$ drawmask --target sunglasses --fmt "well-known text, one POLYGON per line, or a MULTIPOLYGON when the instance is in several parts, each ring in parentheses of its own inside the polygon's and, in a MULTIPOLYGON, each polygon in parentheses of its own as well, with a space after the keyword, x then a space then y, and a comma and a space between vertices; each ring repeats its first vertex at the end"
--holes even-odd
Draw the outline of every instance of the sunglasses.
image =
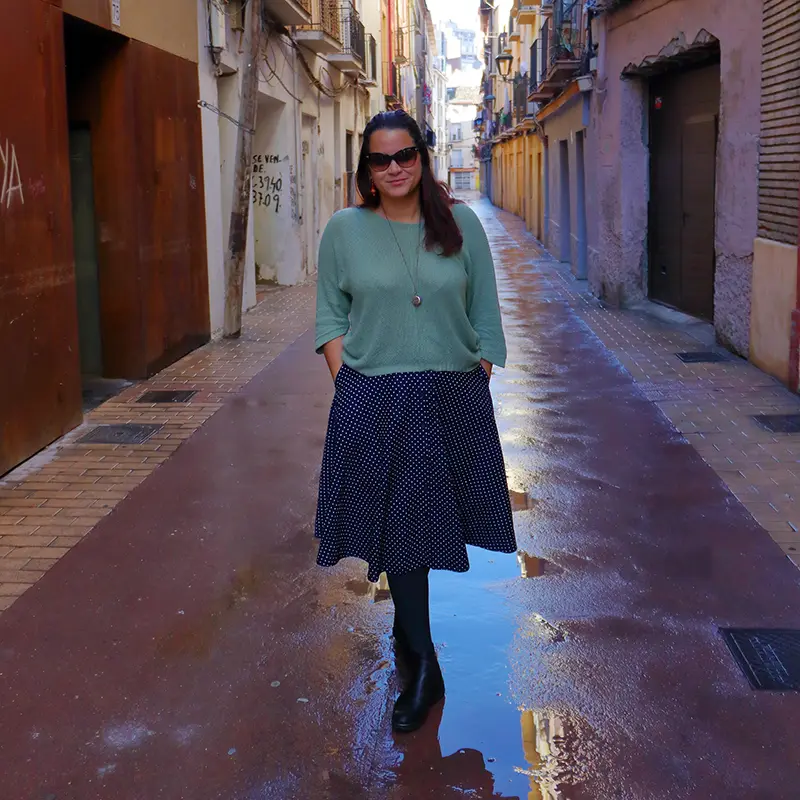
POLYGON ((418 147, 412 146, 401 150, 392 155, 377 152, 368 154, 367 159, 368 163, 375 171, 382 172, 388 169, 392 162, 395 161, 399 167, 406 169, 412 166, 416 163, 418 157, 419 151, 418 147))

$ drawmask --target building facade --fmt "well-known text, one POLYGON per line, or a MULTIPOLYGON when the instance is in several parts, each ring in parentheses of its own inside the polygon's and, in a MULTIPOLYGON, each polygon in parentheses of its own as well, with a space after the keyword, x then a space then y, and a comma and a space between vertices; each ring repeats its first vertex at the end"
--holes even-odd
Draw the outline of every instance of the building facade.
POLYGON ((196 0, 174 0, 167 9, 159 0, 112 3, 75 0, 54 3, 36 0, 5 6, 1 63, 6 76, 28 69, 26 81, 8 80, 0 113, 0 137, 4 175, 0 203, 0 343, 9 358, 0 399, 0 475, 82 422, 84 387, 101 378, 135 379, 150 376, 210 338, 203 196, 204 173, 198 87, 198 53, 196 0))
POLYGON ((761 91, 761 38, 752 33, 761 29, 761 5, 741 0, 689 0, 606 2, 593 25, 598 47, 589 137, 593 137, 589 184, 592 205, 600 212, 590 217, 590 282, 597 295, 626 305, 646 297, 713 322, 719 342, 745 357, 749 354, 751 290, 754 246, 758 221, 758 173, 761 91))
POLYGON ((790 224, 797 198, 796 114, 791 105, 797 77, 791 67, 798 15, 779 1, 754 5, 743 0, 559 0, 533 3, 480 3, 487 39, 483 116, 477 123, 483 133, 481 155, 493 202, 521 216, 554 256, 571 265, 575 277, 587 279, 594 294, 615 305, 633 305, 647 298, 712 322, 720 342, 784 378, 788 375, 793 297, 789 264, 796 260, 796 223, 790 224), (522 92, 515 93, 528 68, 528 113, 522 114, 522 92), (770 313, 778 296, 783 298, 779 323, 770 313), (761 45, 762 5, 764 13, 764 70, 761 45), (759 186, 759 141, 763 145, 759 186))
POLYGON ((750 331, 750 354, 754 363, 798 391, 798 361, 800 350, 800 312, 798 308, 798 282, 800 278, 800 262, 798 258, 798 192, 800 188, 800 72, 798 65, 800 50, 800 15, 794 0, 774 0, 763 5, 760 143, 758 181, 758 230, 754 245, 750 331))

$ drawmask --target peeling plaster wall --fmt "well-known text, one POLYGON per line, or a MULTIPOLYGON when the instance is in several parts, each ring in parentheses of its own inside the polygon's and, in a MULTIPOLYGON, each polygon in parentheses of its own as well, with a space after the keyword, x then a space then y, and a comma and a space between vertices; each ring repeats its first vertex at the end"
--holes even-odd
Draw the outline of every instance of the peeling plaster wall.
POLYGON ((593 292, 614 302, 631 303, 647 295, 647 206, 649 194, 649 160, 647 126, 647 82, 621 79, 623 68, 657 54, 672 38, 682 35, 691 43, 704 28, 720 41, 722 78, 716 188, 716 242, 715 325, 719 340, 745 356, 748 351, 751 275, 754 241, 757 231, 757 187, 761 46, 760 41, 761 7, 747 0, 644 0, 601 18, 600 53, 592 113, 596 158, 587 165, 593 173, 588 181, 590 207, 597 208, 597 218, 589 226, 589 279, 593 292))
MULTIPOLYGON (((359 137, 370 115, 382 108, 381 86, 355 89, 337 69, 309 50, 304 51, 310 70, 329 90, 339 92, 335 100, 323 94, 308 78, 291 47, 282 39, 273 35, 266 49, 268 64, 261 69, 252 165, 255 191, 252 195, 245 262, 244 309, 255 305, 257 281, 267 281, 293 286, 315 273, 320 235, 332 214, 346 204, 344 178, 346 131, 353 132, 353 163, 357 161, 359 137), (304 141, 308 141, 305 188, 301 191, 304 141)), ((232 189, 238 129, 235 122, 209 108, 202 109, 209 250, 210 295, 212 328, 218 331, 222 324, 224 304, 224 262, 232 202, 232 189)), ((239 118, 241 72, 245 57, 242 51, 242 32, 233 29, 227 16, 226 46, 215 64, 208 51, 209 9, 204 0, 198 0, 201 98, 235 120, 239 118)), ((369 19, 380 22, 380 14, 372 8, 369 19)))

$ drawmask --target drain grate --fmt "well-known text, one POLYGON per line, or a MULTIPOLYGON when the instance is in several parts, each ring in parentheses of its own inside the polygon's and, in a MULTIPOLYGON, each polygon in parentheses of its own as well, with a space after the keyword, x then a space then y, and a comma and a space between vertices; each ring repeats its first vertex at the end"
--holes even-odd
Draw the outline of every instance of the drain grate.
POLYGON ((721 353, 710 351, 692 351, 688 352, 680 352, 676 354, 679 359, 685 363, 717 363, 727 361, 727 358, 721 353))
POLYGON ((782 629, 739 629, 727 628, 720 630, 732 654, 753 688, 757 690, 774 691, 800 691, 800 630, 782 629))
POLYGON ((783 415, 755 415, 752 417, 759 426, 772 433, 800 433, 800 414, 785 414, 783 415))
POLYGON ((142 444, 148 441, 151 437, 162 429, 164 425, 154 424, 118 424, 114 425, 100 425, 79 439, 77 443, 98 444, 142 444))
POLYGON ((147 392, 136 401, 137 403, 152 404, 181 403, 187 403, 197 392, 194 390, 155 390, 147 392))

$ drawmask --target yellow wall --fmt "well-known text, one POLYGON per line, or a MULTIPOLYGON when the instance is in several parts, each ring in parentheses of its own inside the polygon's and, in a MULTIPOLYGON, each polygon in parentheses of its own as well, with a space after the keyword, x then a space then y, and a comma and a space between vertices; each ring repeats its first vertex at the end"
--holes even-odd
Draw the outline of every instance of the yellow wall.
MULTIPOLYGON (((191 61, 198 62, 198 13, 196 0, 121 0, 120 18, 121 26, 117 30, 124 35, 191 61)), ((107 28, 111 27, 110 0, 63 0, 64 12, 107 28)))
POLYGON ((524 218, 527 228, 537 236, 541 237, 539 226, 541 199, 541 186, 538 180, 538 157, 542 150, 541 140, 536 135, 525 135, 502 142, 495 146, 493 153, 493 203, 505 210, 524 218))
POLYGON ((760 368, 784 382, 788 382, 789 355, 791 324, 791 314, 796 306, 797 292, 798 248, 761 238, 755 240, 752 280, 751 327, 750 338, 750 359, 760 368))

